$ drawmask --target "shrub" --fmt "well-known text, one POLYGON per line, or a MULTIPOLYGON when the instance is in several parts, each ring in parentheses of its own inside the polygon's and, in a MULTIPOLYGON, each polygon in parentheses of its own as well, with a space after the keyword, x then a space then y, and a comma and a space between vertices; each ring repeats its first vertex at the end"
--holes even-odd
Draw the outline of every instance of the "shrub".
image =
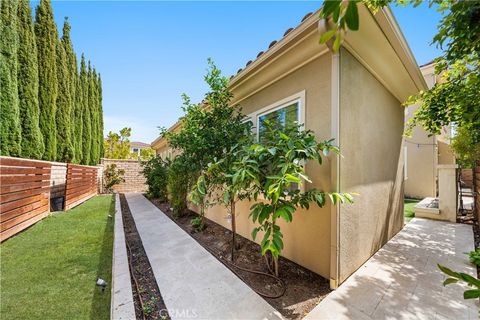
POLYGON ((180 155, 174 159, 170 165, 168 175, 168 182, 167 187, 168 193, 170 197, 170 203, 172 207, 175 216, 180 216, 184 214, 187 208, 187 196, 192 184, 192 181, 195 181, 195 177, 192 176, 191 169, 189 166, 189 162, 184 155, 180 155))
POLYGON ((322 158, 328 155, 330 151, 339 153, 338 148, 332 144, 333 140, 317 142, 312 131, 304 131, 298 125, 290 128, 280 129, 266 121, 264 121, 264 135, 259 143, 244 148, 240 157, 241 161, 234 162, 232 172, 234 172, 232 179, 235 184, 255 186, 249 195, 255 202, 251 207, 250 217, 253 223, 260 224, 252 230, 252 238, 255 239, 258 232, 263 232, 263 239, 260 244, 262 255, 266 255, 267 267, 278 277, 278 260, 284 245, 283 236, 278 220, 282 219, 288 223, 292 222, 294 214, 298 208, 309 209, 310 203, 314 202, 320 207, 324 207, 328 198, 335 204, 354 201, 350 193, 329 192, 313 189, 302 191, 301 186, 306 183, 312 183, 305 172, 304 164, 308 161, 314 161, 321 164, 322 158), (259 195, 264 200, 258 200, 259 195), (272 258, 270 263, 268 256, 272 258))
POLYGON ((123 177, 125 172, 123 169, 117 169, 117 165, 115 164, 111 164, 106 166, 104 173, 104 186, 106 191, 110 193, 113 192, 113 187, 116 185, 125 181, 123 177))
POLYGON ((471 251, 468 253, 470 262, 475 265, 478 266, 480 266, 480 250, 478 247, 475 251, 471 251))
POLYGON ((148 186, 148 195, 154 198, 158 198, 160 201, 165 202, 168 200, 167 186, 168 178, 168 171, 169 161, 157 156, 153 158, 148 161, 142 163, 144 167, 142 172, 146 178, 146 182, 148 186))

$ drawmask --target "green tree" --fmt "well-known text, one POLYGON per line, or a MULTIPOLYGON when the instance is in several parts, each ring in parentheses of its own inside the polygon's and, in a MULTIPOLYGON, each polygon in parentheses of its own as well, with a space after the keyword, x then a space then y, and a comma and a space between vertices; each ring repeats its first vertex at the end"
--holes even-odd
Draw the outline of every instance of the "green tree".
POLYGON ((81 141, 82 135, 81 130, 81 116, 79 117, 77 97, 77 87, 78 79, 77 58, 73 48, 73 46, 70 35, 71 26, 70 25, 67 17, 65 17, 61 42, 63 48, 65 52, 66 58, 67 74, 69 91, 70 95, 68 100, 69 104, 70 119, 69 132, 70 139, 73 152, 71 162, 78 163, 80 159, 81 147, 81 141))
POLYGON ((21 144, 21 157, 40 159, 44 151, 44 144, 42 135, 39 126, 38 80, 38 69, 37 50, 31 10, 30 5, 28 0, 18 0, 17 20, 18 38, 19 42, 18 53, 18 88, 20 119, 22 139, 21 144))
POLYGON ((56 160, 56 125, 55 121, 56 111, 56 103, 58 92, 57 74, 56 65, 56 47, 58 40, 58 33, 57 31, 50 0, 41 0, 36 10, 35 23, 34 27, 36 38, 37 48, 39 83, 39 102, 40 116, 39 125, 44 139, 45 149, 42 159, 49 160, 56 160))
POLYGON ((90 111, 91 121, 91 136, 90 140, 91 148, 90 164, 94 165, 98 163, 99 156, 98 133, 98 107, 97 109, 98 101, 96 83, 96 73, 95 69, 91 67, 90 60, 88 66, 88 99, 90 111))
POLYGON ((166 181, 168 181, 168 173, 169 161, 163 159, 159 156, 155 156, 147 161, 142 162, 143 168, 142 172, 146 179, 146 183, 148 187, 148 194, 150 197, 157 198, 164 203, 168 200, 167 185, 166 181))
POLYGON ((17 73, 18 69, 17 62, 18 41, 17 26, 17 1, 1 1, 0 4, 0 98, 0 154, 10 156, 19 156, 21 153, 21 131, 19 111, 19 104, 17 84, 17 73))
POLYGON ((71 141, 71 112, 72 100, 70 78, 70 73, 68 69, 68 65, 66 53, 62 44, 59 39, 56 46, 57 62, 56 70, 57 68, 58 94, 56 104, 57 108, 56 113, 56 131, 57 135, 56 137, 57 143, 56 160, 63 162, 71 162, 74 156, 73 145, 71 141))
MULTIPOLYGON (((251 122, 241 123, 244 127, 245 133, 244 137, 239 140, 238 143, 225 153, 222 158, 208 165, 208 169, 203 171, 191 193, 191 201, 201 207, 201 218, 203 219, 203 212, 205 205, 206 197, 211 193, 218 195, 219 199, 214 199, 212 203, 219 203, 225 205, 231 224, 232 235, 231 252, 231 260, 234 261, 234 254, 236 246, 235 242, 236 238, 236 203, 241 200, 249 198, 252 187, 251 181, 247 179, 241 179, 235 165, 238 162, 243 161, 243 149, 253 144, 253 136, 250 134, 251 130, 251 122), (207 192, 209 187, 213 189, 213 192, 207 192)), ((200 220, 200 226, 203 226, 203 220, 200 220)))
POLYGON ((87 73, 86 65, 83 53, 81 59, 80 75, 79 82, 80 82, 82 98, 81 96, 82 124, 83 124, 82 133, 82 158, 81 163, 86 165, 90 164, 91 148, 91 118, 89 104, 89 83, 87 73))
MULTIPOLYGON (((209 69, 204 79, 210 89, 205 95, 202 103, 196 104, 192 103, 187 95, 182 96, 184 103, 182 108, 185 114, 181 119, 182 126, 180 132, 172 132, 162 129, 162 133, 167 139, 170 147, 179 151, 181 158, 177 157, 173 160, 172 167, 177 168, 175 161, 179 158, 188 170, 189 177, 186 181, 196 181, 202 171, 206 169, 208 164, 222 158, 226 152, 232 148, 244 135, 244 117, 239 107, 231 105, 232 94, 228 88, 228 80, 209 58, 209 69)), ((175 180, 174 174, 176 170, 172 170, 171 180, 175 180)), ((203 211, 200 216, 203 222, 203 211)), ((207 199, 210 197, 206 196, 200 199, 207 199)), ((204 207, 205 201, 201 207, 202 211, 204 207)), ((205 190, 211 190, 208 186, 205 190)), ((186 203, 186 198, 182 200, 186 203)))
POLYGON ((456 154, 457 162, 460 165, 464 168, 473 168, 476 166, 476 162, 480 157, 480 144, 473 142, 474 136, 468 126, 463 126, 457 129, 456 133, 452 140, 451 147, 455 154, 456 154))
MULTIPOLYGON (((444 51, 436 60, 436 72, 443 78, 430 89, 419 93, 409 98, 405 103, 407 106, 419 102, 420 106, 409 124, 408 134, 415 125, 421 125, 432 134, 439 134, 444 126, 453 124, 460 130, 465 127, 463 131, 464 140, 470 143, 469 148, 461 150, 478 149, 480 144, 480 81, 480 23, 478 23, 480 15, 480 1, 466 1, 432 0, 428 2, 444 15, 437 28, 438 32, 434 37, 432 42, 444 51)), ((344 34, 348 30, 354 31, 359 29, 360 24, 357 6, 360 1, 325 1, 320 13, 321 17, 329 19, 333 22, 333 28, 325 32, 320 38, 320 42, 327 42, 333 38, 333 49, 338 50, 344 34)), ((381 8, 391 3, 417 6, 421 4, 422 0, 365 0, 364 3, 375 12, 381 8)), ((479 157, 474 161, 480 161, 479 157)), ((464 156, 459 154, 460 159, 464 156)))
POLYGON ((302 192, 302 185, 311 181, 305 172, 304 166, 307 161, 315 161, 322 164, 322 156, 327 156, 331 151, 338 153, 339 149, 332 144, 333 139, 317 143, 313 131, 304 131, 298 126, 282 130, 271 126, 269 122, 265 120, 266 131, 261 143, 244 147, 240 157, 241 161, 236 161, 231 170, 234 174, 232 178, 235 184, 254 187, 248 196, 256 202, 251 208, 250 216, 253 222, 260 224, 252 230, 252 238, 255 239, 258 232, 263 232, 263 238, 260 245, 262 255, 266 255, 267 266, 278 277, 278 259, 284 246, 282 230, 276 221, 281 218, 289 224, 293 219, 293 215, 298 208, 308 209, 311 202, 315 202, 320 208, 324 206, 328 197, 334 205, 339 203, 353 202, 352 194, 345 193, 330 193, 314 189, 302 192), (258 201, 257 196, 262 196, 263 201, 258 201), (267 253, 271 256, 270 262, 267 253))
POLYGON ((102 91, 102 83, 101 76, 102 75, 98 74, 98 105, 99 111, 98 109, 99 115, 99 131, 98 135, 100 150, 99 158, 103 158, 104 156, 104 136, 103 132, 104 130, 103 113, 103 109, 102 102, 103 104, 102 91))
POLYGON ((112 159, 128 159, 130 154, 130 142, 129 138, 131 134, 131 128, 126 127, 120 130, 119 134, 110 131, 107 137, 104 142, 105 158, 112 159))
POLYGON ((83 163, 83 125, 84 127, 83 118, 83 84, 81 78, 81 70, 75 79, 75 88, 76 86, 75 95, 75 103, 73 115, 75 118, 72 123, 74 124, 74 129, 75 157, 75 163, 83 163))

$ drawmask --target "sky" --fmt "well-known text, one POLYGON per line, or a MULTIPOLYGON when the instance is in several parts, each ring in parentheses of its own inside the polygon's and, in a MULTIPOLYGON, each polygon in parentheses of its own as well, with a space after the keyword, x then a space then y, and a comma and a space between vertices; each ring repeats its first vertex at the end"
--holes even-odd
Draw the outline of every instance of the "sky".
MULTIPOLYGON (((127 126, 132 128, 131 141, 152 142, 159 134, 158 127, 171 127, 183 113, 181 109, 181 94, 185 93, 190 96, 193 102, 201 101, 207 88, 203 80, 207 67, 207 59, 211 57, 226 76, 232 75, 249 60, 253 60, 259 52, 265 50, 271 41, 280 39, 286 29, 297 26, 306 13, 317 10, 321 5, 322 1, 268 2, 222 2, 218 1, 210 2, 118 1, 53 1, 53 12, 61 35, 64 17, 68 16, 74 48, 78 56, 84 53, 100 73, 102 78, 105 136, 110 130, 117 131, 127 126)), ((405 7, 392 7, 393 11, 419 65, 426 63, 439 55, 440 51, 430 44, 442 15, 423 3, 419 8, 405 7)), ((39 1, 32 1, 33 8, 39 1)))

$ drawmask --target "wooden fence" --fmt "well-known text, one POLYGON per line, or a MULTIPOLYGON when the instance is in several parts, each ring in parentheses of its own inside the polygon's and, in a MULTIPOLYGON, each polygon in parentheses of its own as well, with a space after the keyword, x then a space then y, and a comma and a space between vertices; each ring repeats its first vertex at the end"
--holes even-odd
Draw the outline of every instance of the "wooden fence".
POLYGON ((48 215, 50 211, 50 184, 51 164, 48 162, 4 157, 0 157, 0 242, 8 238, 30 226, 48 215))
POLYGON ((474 201, 474 210, 476 211, 477 223, 479 223, 480 225, 480 166, 478 166, 472 170, 474 171, 473 175, 473 189, 475 194, 474 201))
POLYGON ((76 206, 89 199, 97 194, 97 175, 98 167, 69 164, 68 163, 67 168, 66 188, 65 195, 65 210, 68 210, 76 206))

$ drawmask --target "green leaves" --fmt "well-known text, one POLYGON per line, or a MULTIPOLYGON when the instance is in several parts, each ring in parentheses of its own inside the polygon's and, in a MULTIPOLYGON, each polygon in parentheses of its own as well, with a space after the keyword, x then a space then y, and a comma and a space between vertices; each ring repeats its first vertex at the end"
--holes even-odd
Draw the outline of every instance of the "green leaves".
POLYGON ((357 6, 357 1, 349 1, 346 12, 345 13, 345 21, 349 29, 353 31, 357 31, 359 28, 359 18, 357 6))
POLYGON ((475 278, 472 276, 465 273, 456 272, 444 266, 437 264, 438 268, 444 273, 449 276, 443 283, 444 286, 455 283, 460 282, 458 281, 464 282, 471 287, 475 287, 477 289, 472 289, 464 291, 464 299, 474 299, 480 297, 480 280, 475 278))
MULTIPOLYGON (((254 240, 260 231, 264 232, 262 240, 260 244, 262 255, 270 253, 275 264, 284 247, 283 235, 277 222, 281 219, 288 223, 293 222, 293 215, 298 208, 308 209, 311 202, 315 202, 322 208, 325 204, 327 193, 313 189, 303 192, 300 187, 303 184, 312 182, 305 172, 305 164, 309 161, 315 161, 321 164, 322 156, 327 156, 330 151, 338 153, 338 148, 333 145, 334 139, 327 140, 318 143, 313 132, 302 129, 299 125, 284 129, 278 129, 265 120, 263 133, 265 138, 260 143, 242 149, 242 157, 234 163, 234 175, 239 176, 239 182, 246 166, 252 165, 251 173, 250 186, 255 190, 253 198, 255 202, 257 194, 263 195, 262 200, 252 205, 249 216, 253 223, 258 223, 251 234, 254 240)), ((332 193, 327 195, 336 203, 353 202, 352 194, 343 193, 332 193)))
POLYGON ((320 38, 319 43, 322 44, 326 43, 329 40, 335 35, 336 31, 337 30, 328 30, 330 31, 326 31, 320 38))

